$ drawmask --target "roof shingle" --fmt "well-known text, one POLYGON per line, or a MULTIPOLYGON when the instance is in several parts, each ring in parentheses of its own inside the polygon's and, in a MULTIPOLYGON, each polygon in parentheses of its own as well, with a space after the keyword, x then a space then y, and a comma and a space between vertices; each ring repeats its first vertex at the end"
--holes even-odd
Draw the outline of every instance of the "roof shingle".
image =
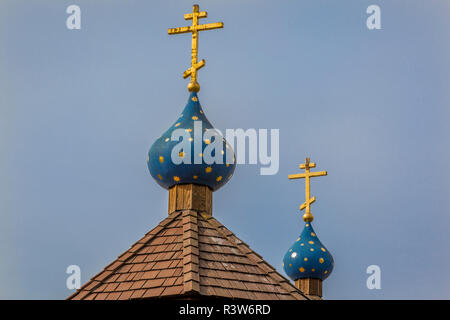
POLYGON ((191 209, 172 213, 157 226, 146 235, 68 298, 75 300, 83 299, 110 300, 153 298, 193 295, 228 298, 269 300, 290 299, 308 299, 301 292, 230 231, 214 218, 210 216, 204 216, 191 209))

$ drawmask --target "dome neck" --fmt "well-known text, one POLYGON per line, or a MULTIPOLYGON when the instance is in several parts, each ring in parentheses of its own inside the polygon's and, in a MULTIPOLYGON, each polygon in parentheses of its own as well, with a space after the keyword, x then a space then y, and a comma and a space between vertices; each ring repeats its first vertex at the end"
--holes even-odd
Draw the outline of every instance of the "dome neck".
POLYGON ((169 188, 169 198, 168 213, 169 215, 176 212, 184 210, 191 210, 195 211, 199 213, 205 217, 212 217, 212 190, 208 187, 204 185, 190 184, 178 184, 169 188))
POLYGON ((302 279, 298 279, 294 282, 296 287, 301 291, 308 296, 313 299, 321 299, 322 297, 322 280, 320 279, 309 278, 306 278, 302 279))

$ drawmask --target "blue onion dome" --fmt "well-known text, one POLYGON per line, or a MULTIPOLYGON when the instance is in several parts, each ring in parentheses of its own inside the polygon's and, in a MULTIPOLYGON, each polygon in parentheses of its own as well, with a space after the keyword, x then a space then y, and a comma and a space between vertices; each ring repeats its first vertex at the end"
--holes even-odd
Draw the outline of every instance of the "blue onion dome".
POLYGON ((168 189, 177 184, 192 184, 205 185, 214 191, 219 189, 230 180, 236 167, 235 154, 231 147, 219 132, 215 130, 204 114, 196 92, 191 92, 187 103, 182 113, 175 123, 159 138, 152 145, 148 153, 147 162, 149 170, 152 176, 163 188, 168 189))
POLYGON ((333 269, 334 263, 332 256, 318 238, 312 227, 311 222, 306 222, 304 229, 299 237, 286 253, 283 259, 283 267, 287 275, 293 280, 308 278, 314 278, 324 280, 329 276, 333 269))

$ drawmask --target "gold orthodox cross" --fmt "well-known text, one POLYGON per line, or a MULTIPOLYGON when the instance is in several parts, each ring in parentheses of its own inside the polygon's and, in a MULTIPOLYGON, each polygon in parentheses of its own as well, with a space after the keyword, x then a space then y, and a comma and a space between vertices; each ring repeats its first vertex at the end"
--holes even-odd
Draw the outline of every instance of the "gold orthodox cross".
POLYGON ((201 31, 223 28, 223 22, 204 24, 198 24, 198 19, 207 17, 207 11, 199 12, 199 6, 194 4, 193 8, 193 12, 184 15, 184 20, 192 20, 192 25, 186 27, 172 28, 168 29, 168 34, 171 35, 171 34, 192 33, 192 42, 191 63, 191 67, 186 70, 183 74, 183 78, 191 77, 190 83, 188 85, 188 90, 191 91, 197 92, 200 90, 200 86, 197 80, 197 71, 202 68, 205 64, 205 60, 203 59, 198 63, 198 32, 201 31))
POLYGON ((312 177, 327 176, 327 171, 314 172, 310 172, 310 168, 315 168, 316 164, 312 162, 311 163, 309 158, 306 158, 305 164, 300 164, 299 167, 301 169, 305 169, 305 173, 298 174, 294 174, 288 175, 289 179, 298 179, 305 178, 305 202, 300 206, 300 210, 306 209, 302 219, 306 222, 310 222, 314 220, 310 210, 311 204, 315 202, 315 197, 310 197, 310 178, 312 177))

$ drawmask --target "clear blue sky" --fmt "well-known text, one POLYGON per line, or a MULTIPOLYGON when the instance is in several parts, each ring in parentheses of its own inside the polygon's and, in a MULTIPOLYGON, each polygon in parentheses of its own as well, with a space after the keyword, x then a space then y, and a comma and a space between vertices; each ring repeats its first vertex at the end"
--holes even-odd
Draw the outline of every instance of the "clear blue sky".
MULTIPOLYGON (((280 128, 280 172, 275 176, 261 176, 257 165, 238 165, 232 181, 214 194, 214 215, 282 273, 282 257, 303 228, 298 207, 304 199, 304 182, 287 180, 287 174, 299 172, 298 165, 307 155, 318 164, 317 170, 328 170, 329 176, 313 181, 315 231, 336 259, 334 272, 324 283, 325 299, 450 298, 450 256, 449 243, 450 213, 450 128, 450 3, 446 0, 422 1, 291 1, 228 1, 197 1, 209 15, 205 22, 224 21, 225 29, 200 33, 200 57, 207 60, 206 67, 199 72, 200 100, 210 121, 218 128, 280 128), (369 31, 366 27, 366 7, 373 3, 381 6, 382 30, 369 31), (366 289, 366 267, 375 263, 382 269, 382 290, 366 289)), ((0 298, 61 299, 72 293, 65 286, 67 265, 80 265, 83 284, 167 215, 167 192, 153 181, 146 166, 146 154, 153 141, 174 122, 187 101, 188 92, 181 74, 189 64, 190 42, 189 35, 167 36, 167 28, 186 25, 182 14, 192 11, 192 1, 97 0, 59 1, 0 0, 0 298), (82 11, 82 29, 70 31, 65 27, 67 5, 78 4, 82 11)))

